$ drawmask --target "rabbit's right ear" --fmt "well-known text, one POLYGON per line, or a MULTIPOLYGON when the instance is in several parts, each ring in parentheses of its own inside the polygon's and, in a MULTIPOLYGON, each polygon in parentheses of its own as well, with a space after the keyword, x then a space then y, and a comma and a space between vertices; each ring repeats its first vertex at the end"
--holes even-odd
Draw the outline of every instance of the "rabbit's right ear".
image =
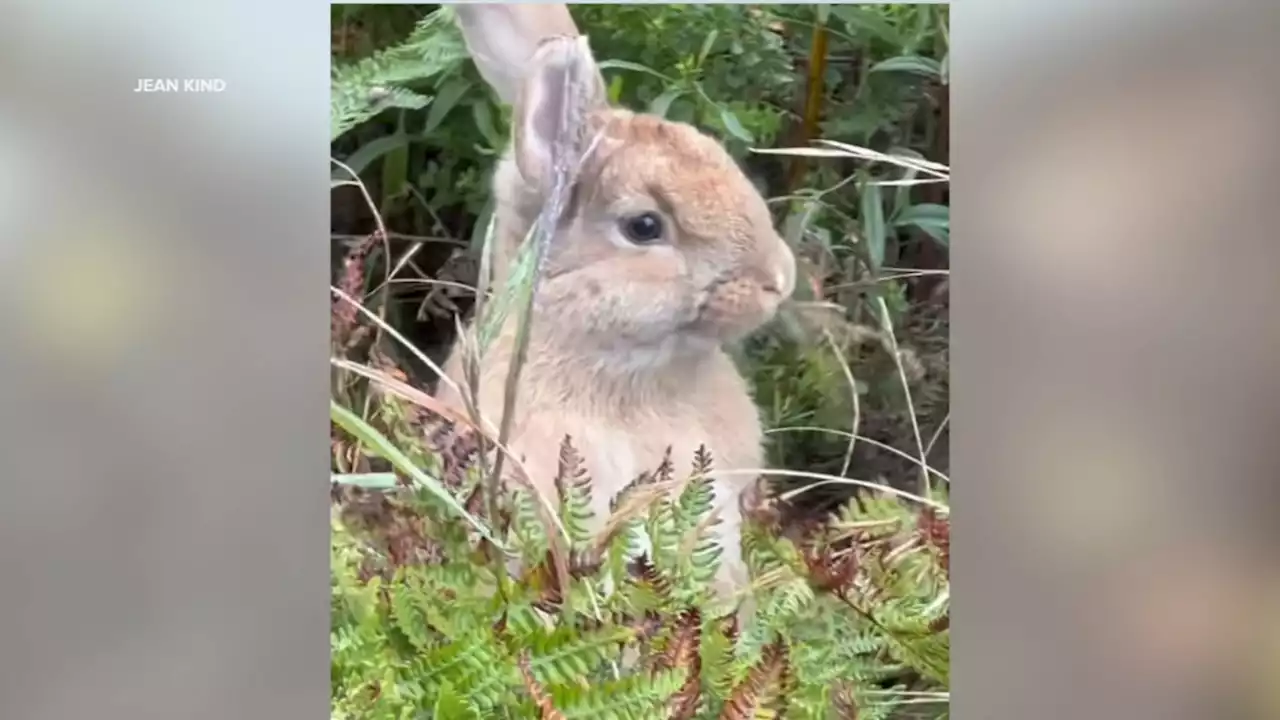
POLYGON ((594 139, 591 114, 608 107, 607 92, 602 74, 592 55, 587 37, 580 36, 548 38, 539 45, 530 62, 516 101, 512 121, 516 164, 527 183, 544 193, 549 191, 556 166, 576 167, 594 139))
POLYGON ((458 3, 453 6, 456 18, 469 52, 481 75, 505 104, 514 105, 530 62, 542 41, 553 36, 577 36, 579 32, 565 4, 528 4, 514 5, 479 3, 458 3))

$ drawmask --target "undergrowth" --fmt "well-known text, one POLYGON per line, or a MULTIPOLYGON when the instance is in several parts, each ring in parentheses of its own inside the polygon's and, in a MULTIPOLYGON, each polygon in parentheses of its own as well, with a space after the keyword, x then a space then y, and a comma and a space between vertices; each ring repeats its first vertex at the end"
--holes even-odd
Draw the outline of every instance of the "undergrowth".
POLYGON ((711 470, 715 459, 701 452, 687 472, 677 472, 671 461, 641 477, 615 499, 613 514, 597 536, 587 532, 591 486, 570 438, 562 444, 555 510, 565 534, 540 519, 532 496, 521 490, 503 492, 496 517, 487 515, 476 437, 457 426, 397 402, 386 403, 384 422, 404 429, 419 422, 417 457, 494 534, 491 542, 466 523, 434 491, 401 479, 392 490, 364 489, 370 478, 338 478, 333 487, 332 580, 333 718, 605 718, 888 718, 903 707, 932 708, 929 717, 945 716, 949 670, 949 520, 946 512, 888 495, 870 495, 851 501, 827 522, 784 534, 776 507, 766 503, 749 513, 741 543, 754 583, 749 611, 715 600, 710 585, 721 554, 713 538, 711 470))

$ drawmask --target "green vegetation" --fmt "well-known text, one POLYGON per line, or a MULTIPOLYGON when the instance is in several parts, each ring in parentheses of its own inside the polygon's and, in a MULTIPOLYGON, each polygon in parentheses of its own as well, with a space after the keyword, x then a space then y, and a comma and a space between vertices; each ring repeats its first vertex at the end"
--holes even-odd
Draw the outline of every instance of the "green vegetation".
MULTIPOLYGON (((732 6, 571 6, 618 103, 698 125, 720 138, 760 186, 803 267, 800 291, 781 317, 740 349, 741 364, 754 382, 769 432, 775 496, 754 510, 742 542, 754 577, 753 598, 739 615, 708 600, 718 551, 708 537, 705 473, 715 458, 700 458, 683 493, 662 492, 685 472, 667 464, 636 481, 602 539, 582 531, 588 488, 568 443, 551 507, 516 491, 494 496, 484 489, 483 440, 435 405, 424 387, 474 301, 478 263, 489 216, 488 173, 506 141, 508 116, 479 79, 446 7, 335 5, 333 11, 334 302, 333 323, 333 718, 664 717, 668 718, 945 716, 948 702, 949 608, 946 453, 948 409, 947 8, 927 5, 732 6), (516 558, 522 575, 514 581, 502 570, 516 558), (851 494, 858 486, 885 485, 887 491, 851 494)), ((482 312, 507 310, 501 297, 482 312)))

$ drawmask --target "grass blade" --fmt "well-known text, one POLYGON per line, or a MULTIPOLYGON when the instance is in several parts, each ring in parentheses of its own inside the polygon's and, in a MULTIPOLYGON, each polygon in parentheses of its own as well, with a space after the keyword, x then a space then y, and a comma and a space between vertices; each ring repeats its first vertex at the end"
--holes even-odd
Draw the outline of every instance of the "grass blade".
POLYGON ((388 439, 354 413, 331 400, 331 420, 381 457, 390 462, 395 469, 405 474, 468 522, 487 540, 505 551, 505 547, 495 538, 481 521, 466 510, 450 492, 436 479, 428 475, 418 467, 388 439))

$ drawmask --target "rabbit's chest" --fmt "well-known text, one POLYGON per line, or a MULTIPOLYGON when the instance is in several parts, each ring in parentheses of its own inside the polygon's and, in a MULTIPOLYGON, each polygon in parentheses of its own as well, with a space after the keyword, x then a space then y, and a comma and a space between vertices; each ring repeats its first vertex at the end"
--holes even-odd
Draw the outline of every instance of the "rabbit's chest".
POLYGON ((580 450, 599 493, 611 497, 642 473, 651 473, 657 470, 669 451, 675 479, 681 479, 691 470, 696 452, 703 447, 710 453, 714 467, 718 469, 746 469, 759 467, 761 442, 758 424, 751 417, 718 426, 691 418, 681 424, 659 419, 641 420, 631 424, 608 424, 583 420, 574 437, 581 438, 580 450))

